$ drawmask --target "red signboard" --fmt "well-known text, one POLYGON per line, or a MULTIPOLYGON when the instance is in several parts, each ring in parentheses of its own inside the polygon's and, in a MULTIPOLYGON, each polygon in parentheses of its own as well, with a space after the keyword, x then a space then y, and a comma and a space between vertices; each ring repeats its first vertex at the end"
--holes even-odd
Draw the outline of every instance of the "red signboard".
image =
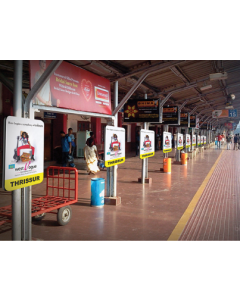
POLYGON ((224 125, 227 129, 232 130, 233 130, 233 124, 229 122, 227 123, 224 124, 224 125))
MULTIPOLYGON (((85 70, 74 66, 66 62, 62 62, 61 64, 42 88, 34 100, 34 104, 52 106, 80 111, 100 113, 104 114, 111 115, 111 100, 110 81, 85 70)), ((30 61, 30 73, 31 89, 36 82, 49 65, 51 61, 34 61, 30 61)))

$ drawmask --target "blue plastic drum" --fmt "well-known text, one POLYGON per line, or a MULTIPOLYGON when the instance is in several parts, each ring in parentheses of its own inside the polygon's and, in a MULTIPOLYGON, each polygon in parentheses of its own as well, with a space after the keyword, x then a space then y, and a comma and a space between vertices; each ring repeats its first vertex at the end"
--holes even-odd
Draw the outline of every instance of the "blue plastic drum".
POLYGON ((101 178, 95 178, 91 179, 91 206, 98 207, 103 207, 104 205, 104 201, 105 183, 105 179, 101 178))

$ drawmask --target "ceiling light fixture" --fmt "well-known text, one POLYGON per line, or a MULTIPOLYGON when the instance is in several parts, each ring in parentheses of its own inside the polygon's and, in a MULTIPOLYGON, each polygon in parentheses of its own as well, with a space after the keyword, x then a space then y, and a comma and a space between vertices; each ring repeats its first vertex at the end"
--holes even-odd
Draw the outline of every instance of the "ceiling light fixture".
POLYGON ((209 75, 209 79, 212 80, 222 80, 227 79, 227 76, 228 78, 227 72, 222 72, 224 73, 214 73, 209 75))
POLYGON ((235 100, 235 95, 233 94, 231 94, 228 96, 231 100, 235 100))
POLYGON ((211 89, 212 87, 212 85, 211 84, 207 85, 206 82, 201 88, 200 86, 200 90, 203 91, 208 90, 206 89, 211 89))

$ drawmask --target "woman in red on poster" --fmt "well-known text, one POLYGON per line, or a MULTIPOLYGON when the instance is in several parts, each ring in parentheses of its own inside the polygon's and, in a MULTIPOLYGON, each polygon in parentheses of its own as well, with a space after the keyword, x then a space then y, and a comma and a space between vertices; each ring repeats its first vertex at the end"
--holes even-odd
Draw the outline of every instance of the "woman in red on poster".
POLYGON ((169 146, 170 144, 170 139, 169 141, 168 136, 166 136, 165 143, 165 145, 169 146))

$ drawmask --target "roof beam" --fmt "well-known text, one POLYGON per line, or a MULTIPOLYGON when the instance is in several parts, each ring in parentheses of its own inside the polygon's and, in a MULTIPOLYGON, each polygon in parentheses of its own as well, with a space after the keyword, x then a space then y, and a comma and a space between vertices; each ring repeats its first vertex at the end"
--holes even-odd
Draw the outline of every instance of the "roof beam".
POLYGON ((149 71, 152 73, 156 72, 160 70, 166 69, 172 66, 177 65, 180 63, 185 62, 185 60, 174 60, 176 61, 171 61, 163 63, 159 63, 149 66, 144 67, 134 71, 123 74, 123 75, 113 79, 110 79, 111 82, 114 82, 118 80, 133 76, 141 72, 149 71))
MULTIPOLYGON (((173 62, 166 63, 162 63, 161 66, 157 65, 157 66, 155 65, 149 68, 148 69, 148 70, 144 72, 135 84, 131 88, 125 96, 114 110, 112 114, 114 116, 123 106, 132 95, 134 92, 140 85, 147 76, 151 73, 153 73, 159 71, 159 69, 163 70, 168 68, 172 65, 178 64, 177 63, 177 61, 171 61, 173 62)), ((178 62, 179 64, 179 61, 178 62)))

